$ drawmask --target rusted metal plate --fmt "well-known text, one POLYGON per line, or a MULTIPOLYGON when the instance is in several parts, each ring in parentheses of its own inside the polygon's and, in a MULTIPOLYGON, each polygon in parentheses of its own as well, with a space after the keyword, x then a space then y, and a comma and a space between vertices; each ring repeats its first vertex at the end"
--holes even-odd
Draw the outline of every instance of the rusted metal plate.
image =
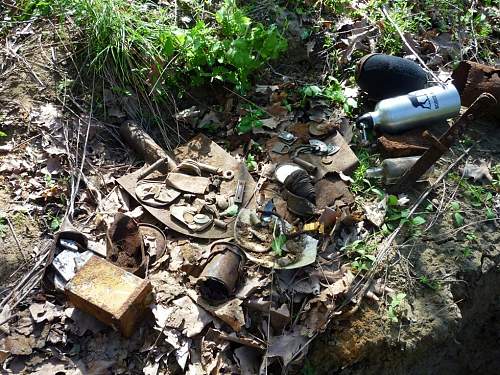
MULTIPOLYGON (((322 179, 327 173, 340 172, 348 174, 355 169, 359 162, 356 156, 339 132, 336 133, 336 134, 325 139, 324 142, 333 144, 339 146, 340 150, 333 155, 329 156, 318 156, 310 154, 306 154, 302 153, 298 155, 300 159, 302 159, 318 167, 314 175, 315 179, 318 180, 322 179)), ((287 162, 291 162, 290 156, 291 154, 282 155, 271 152, 270 157, 274 163, 279 164, 287 162)), ((280 141, 277 137, 273 137, 268 141, 266 145, 268 149, 272 149, 275 143, 280 141)), ((300 144, 297 141, 293 146, 294 147, 300 144)), ((303 143, 308 144, 305 141, 303 143)))
POLYGON ((152 287, 149 281, 140 278, 124 270, 97 256, 92 256, 65 287, 65 292, 70 303, 81 310, 92 315, 101 321, 119 330, 125 337, 129 337, 133 334, 136 324, 143 315, 152 299, 152 287))
MULTIPOLYGON (((252 195, 256 184, 249 172, 244 168, 240 168, 241 164, 225 150, 205 136, 200 134, 186 144, 175 149, 174 154, 177 163, 189 159, 226 170, 231 170, 235 173, 235 177, 231 180, 222 180, 220 188, 220 194, 229 195, 233 195, 236 190, 237 182, 241 178, 240 173, 246 182, 243 201, 244 205, 250 198, 251 200, 247 207, 254 207, 254 201, 252 195)), ((175 220, 170 214, 168 207, 156 208, 144 204, 144 208, 158 220, 171 229, 177 232, 193 237, 209 239, 216 239, 228 237, 232 237, 233 233, 234 220, 225 229, 212 225, 202 232, 195 232, 175 220)), ((140 170, 131 174, 123 176, 117 181, 131 196, 135 198, 135 188, 140 170)))

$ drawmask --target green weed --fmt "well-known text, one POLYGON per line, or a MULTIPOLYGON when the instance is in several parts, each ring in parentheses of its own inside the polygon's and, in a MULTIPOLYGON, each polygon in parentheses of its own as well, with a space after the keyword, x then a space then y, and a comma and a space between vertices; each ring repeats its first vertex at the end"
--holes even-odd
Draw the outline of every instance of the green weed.
POLYGON ((344 250, 351 259, 352 259, 351 266, 355 271, 359 272, 369 270, 372 266, 375 260, 375 256, 373 255, 377 248, 377 243, 374 241, 370 241, 356 240, 344 248, 344 250))
POLYGON ((248 171, 252 172, 253 171, 257 169, 257 163, 253 154, 249 153, 246 158, 245 163, 247 167, 248 171))
MULTIPOLYGON (((461 189, 471 205, 476 208, 484 208, 488 211, 487 209, 491 207, 493 199, 493 194, 489 190, 487 186, 480 185, 476 185, 472 183, 465 179, 463 179, 456 173, 450 173, 450 179, 458 184, 461 189)), ((492 185, 494 186, 494 182, 492 185)))
POLYGON ((258 128, 262 127, 263 123, 260 119, 265 115, 264 111, 256 106, 251 105, 245 107, 247 113, 241 117, 238 123, 235 128, 236 134, 245 134, 251 132, 253 128, 258 128))
POLYGON ((381 34, 377 46, 379 50, 389 54, 401 54, 403 43, 395 27, 383 15, 381 11, 382 7, 385 6, 389 15, 403 33, 411 33, 415 34, 422 30, 427 29, 430 25, 430 20, 424 12, 413 12, 414 6, 405 0, 396 0, 388 6, 386 1, 378 0, 372 0, 368 2, 367 10, 367 16, 374 22, 381 24, 381 34))
POLYGON ((194 20, 187 24, 174 21, 173 9, 148 0, 132 1, 122 0, 26 0, 24 4, 25 15, 42 14, 50 15, 59 14, 69 16, 80 31, 81 50, 80 58, 84 76, 90 79, 104 79, 107 87, 117 92, 138 97, 141 104, 142 118, 159 123, 166 112, 161 109, 170 106, 176 95, 181 96, 189 87, 215 83, 232 84, 240 93, 249 88, 252 75, 269 61, 276 58, 287 49, 287 42, 275 25, 265 26, 250 19, 234 0, 223 0, 218 9, 209 3, 197 3, 205 10, 194 13, 194 20))
POLYGON ((397 293, 394 297, 393 296, 390 304, 389 304, 387 312, 388 317, 391 321, 396 323, 399 321, 398 317, 402 314, 402 310, 401 308, 404 301, 406 297, 406 293, 397 293))
POLYGON ((415 216, 409 218, 409 209, 399 205, 398 197, 394 195, 389 195, 387 198, 387 211, 384 223, 381 229, 385 235, 390 234, 394 230, 401 224, 407 225, 410 233, 414 236, 418 236, 421 232, 419 227, 423 225, 426 221, 425 217, 421 215, 415 216))
POLYGON ((271 244, 271 248, 275 256, 280 257, 283 255, 283 247, 287 241, 287 239, 285 235, 281 233, 277 236, 277 227, 279 232, 281 230, 278 228, 277 221, 275 221, 273 229, 273 240, 271 244))
POLYGON ((326 86, 322 88, 316 85, 306 85, 299 89, 302 98, 301 103, 303 106, 308 98, 320 97, 329 100, 333 104, 340 105, 346 115, 350 116, 353 114, 353 110, 358 107, 357 102, 354 98, 350 97, 345 94, 345 90, 337 79, 329 75, 326 86))
POLYGON ((373 161, 377 159, 377 155, 370 154, 368 150, 362 149, 355 154, 358 158, 359 163, 352 175, 353 181, 350 186, 350 189, 354 195, 372 190, 377 193, 376 189, 373 188, 371 183, 366 177, 366 171, 374 164, 373 161))
POLYGON ((435 291, 439 290, 441 287, 440 281, 431 279, 424 275, 421 275, 418 280, 422 285, 431 289, 435 291))
POLYGON ((455 226, 459 227, 463 225, 464 223, 464 218, 460 207, 460 203, 456 201, 454 201, 450 203, 450 207, 452 212, 452 218, 455 226))

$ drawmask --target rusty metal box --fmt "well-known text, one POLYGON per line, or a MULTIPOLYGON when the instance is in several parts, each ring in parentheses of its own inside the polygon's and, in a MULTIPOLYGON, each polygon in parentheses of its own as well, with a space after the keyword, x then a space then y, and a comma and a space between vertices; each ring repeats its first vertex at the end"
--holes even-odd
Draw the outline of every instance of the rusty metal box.
POLYGON ((92 256, 87 262, 65 286, 65 292, 71 304, 80 309, 92 315, 104 323, 110 325, 119 330, 125 337, 129 337, 133 334, 136 324, 152 301, 152 287, 150 282, 140 278, 124 270, 97 256, 92 256))

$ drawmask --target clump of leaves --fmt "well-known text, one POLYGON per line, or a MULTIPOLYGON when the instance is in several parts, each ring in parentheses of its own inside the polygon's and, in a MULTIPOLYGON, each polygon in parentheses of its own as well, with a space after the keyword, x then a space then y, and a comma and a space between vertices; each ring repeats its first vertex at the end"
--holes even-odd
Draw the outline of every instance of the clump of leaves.
POLYGON ((219 83, 233 85, 237 91, 243 92, 251 86, 252 75, 271 60, 276 58, 287 49, 287 41, 275 25, 266 26, 261 23, 252 21, 237 4, 235 0, 226 0, 219 2, 201 2, 203 11, 192 14, 193 20, 187 23, 177 22, 176 7, 167 7, 163 4, 146 0, 25 0, 26 17, 38 12, 50 15, 70 15, 72 22, 64 23, 78 28, 80 58, 83 77, 104 79, 104 86, 123 95, 134 95, 138 99, 140 106, 138 113, 142 118, 168 127, 168 122, 162 120, 174 100, 192 86, 219 83))
POLYGON ((366 172, 371 166, 372 159, 376 159, 377 155, 371 155, 366 149, 361 149, 357 154, 359 162, 358 166, 355 170, 352 175, 353 181, 349 187, 353 194, 356 195, 362 192, 366 191, 372 187, 370 181, 366 177, 366 172))
POLYGON ((279 233, 279 235, 277 235, 277 230, 280 231, 278 227, 276 220, 274 225, 273 232, 273 240, 271 244, 271 248, 275 256, 280 257, 283 255, 283 247, 287 241, 286 237, 283 233, 279 233))
POLYGON ((385 18, 380 10, 382 6, 386 6, 389 15, 403 33, 418 33, 418 31, 427 29, 430 24, 430 20, 426 14, 422 12, 413 12, 414 5, 405 0, 395 0, 388 5, 387 1, 377 0, 372 0, 368 2, 367 13, 368 17, 373 21, 381 25, 381 34, 377 44, 379 50, 389 54, 399 54, 403 48, 403 43, 394 25, 385 18))
POLYGON ((299 90, 302 97, 302 105, 304 105, 307 98, 321 97, 329 100, 332 104, 336 104, 341 106, 346 115, 352 115, 353 110, 357 107, 357 102, 354 98, 347 95, 346 90, 336 78, 330 76, 328 79, 328 84, 323 88, 316 85, 305 85, 299 90))
POLYGON ((399 321, 398 317, 402 314, 402 310, 401 308, 404 301, 406 297, 406 293, 397 293, 394 297, 393 295, 391 302, 388 307, 387 313, 388 317, 391 321, 391 322, 395 322, 395 323, 399 321))

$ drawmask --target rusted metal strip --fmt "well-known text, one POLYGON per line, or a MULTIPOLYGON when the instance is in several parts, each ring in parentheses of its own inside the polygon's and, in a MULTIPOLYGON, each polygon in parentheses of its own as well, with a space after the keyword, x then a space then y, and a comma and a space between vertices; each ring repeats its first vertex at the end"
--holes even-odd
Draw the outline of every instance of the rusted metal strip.
POLYGON ((413 185, 435 162, 441 158, 444 154, 452 145, 458 136, 462 134, 470 123, 485 113, 488 107, 496 104, 496 100, 491 94, 483 93, 472 104, 439 139, 434 139, 431 146, 418 160, 398 181, 398 182, 389 189, 390 193, 395 193, 405 191, 413 185))

